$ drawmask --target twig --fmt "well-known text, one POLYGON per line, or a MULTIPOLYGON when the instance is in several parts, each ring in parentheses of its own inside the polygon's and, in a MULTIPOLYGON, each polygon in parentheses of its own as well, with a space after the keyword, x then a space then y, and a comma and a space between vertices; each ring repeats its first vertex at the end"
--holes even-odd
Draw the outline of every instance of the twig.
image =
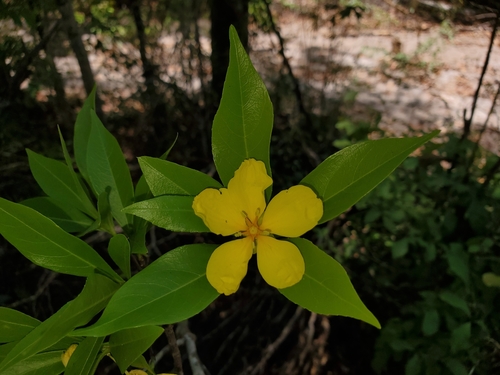
MULTIPOLYGON (((161 360, 166 354, 170 353, 171 349, 169 345, 166 345, 155 355, 152 362, 153 366, 161 361, 161 360)), ((185 344, 185 340, 182 338, 178 339, 177 340, 177 346, 182 346, 185 344)))
POLYGON ((497 28, 499 22, 500 16, 500 12, 498 12, 496 16, 491 35, 487 54, 483 65, 482 70, 476 91, 473 98, 473 102, 471 108, 471 112, 469 118, 466 118, 467 111, 465 108, 463 112, 464 130, 460 142, 467 138, 470 133, 472 121, 476 106, 480 90, 482 85, 483 79, 487 69, 489 62, 490 57, 496 34, 497 28))
POLYGON ((498 97, 500 94, 500 80, 498 83, 497 81, 498 87, 496 93, 493 99, 492 104, 488 113, 487 117, 479 134, 478 140, 476 142, 470 158, 469 163, 466 169, 469 170, 469 169, 472 165, 476 156, 476 154, 479 148, 479 144, 486 129, 490 118, 494 110, 496 101, 497 101, 498 97))
POLYGON ((410 14, 409 13, 409 11, 405 8, 402 6, 398 4, 396 4, 389 0, 383 0, 385 3, 391 7, 393 7, 397 10, 406 15, 410 14))
POLYGON ((256 365, 250 375, 255 375, 259 374, 263 372, 268 361, 283 342, 288 336, 292 330, 293 327, 303 311, 302 307, 298 306, 294 314, 287 324, 283 329, 279 337, 272 343, 266 348, 259 363, 256 365))
POLYGON ((311 313, 308 323, 308 325, 306 341, 304 348, 300 354, 299 359, 299 367, 302 367, 306 358, 307 354, 313 350, 313 345, 312 345, 315 332, 315 323, 317 318, 317 314, 315 313, 311 313))
POLYGON ((58 273, 49 271, 46 272, 50 272, 46 279, 43 283, 37 290, 34 294, 30 296, 17 301, 7 306, 7 307, 11 308, 15 308, 21 305, 31 302, 35 301, 38 297, 40 297, 54 280, 57 277, 58 273))
POLYGON ((174 367, 173 372, 179 375, 183 375, 182 360, 181 354, 179 348, 175 334, 173 329, 173 325, 167 325, 165 329, 165 333, 168 340, 168 343, 171 350, 174 363, 174 367))
POLYGON ((195 340, 196 340, 196 336, 189 330, 188 321, 186 320, 179 323, 177 327, 177 333, 183 337, 185 341, 186 347, 187 352, 190 365, 193 375, 206 375, 203 369, 203 365, 199 358, 197 351, 195 340))
POLYGON ((307 128, 312 124, 312 122, 310 115, 306 110, 303 103, 303 99, 298 80, 293 73, 291 66, 288 59, 285 54, 284 40, 281 35, 275 22, 274 21, 270 7, 270 0, 263 0, 266 6, 266 10, 271 26, 272 31, 275 33, 279 41, 279 53, 282 57, 284 66, 285 66, 291 79, 293 83, 293 90, 297 99, 299 110, 305 117, 307 128))
POLYGON ((40 51, 45 48, 47 44, 56 32, 60 28, 61 24, 60 19, 54 23, 50 29, 40 41, 30 52, 25 55, 16 68, 16 72, 10 81, 10 91, 17 90, 21 84, 31 73, 29 66, 35 58, 39 56, 40 51))

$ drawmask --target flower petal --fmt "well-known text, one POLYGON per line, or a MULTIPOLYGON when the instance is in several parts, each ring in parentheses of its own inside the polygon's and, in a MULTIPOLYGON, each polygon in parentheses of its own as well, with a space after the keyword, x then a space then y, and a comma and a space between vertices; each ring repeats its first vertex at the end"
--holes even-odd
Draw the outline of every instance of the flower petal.
POLYGON ((241 239, 230 241, 218 247, 212 254, 207 265, 206 276, 211 285, 220 293, 228 295, 236 292, 242 280, 247 273, 248 263, 253 253, 253 241, 248 237, 241 239))
POLYGON ((297 246, 287 241, 280 240, 267 236, 259 236, 257 239, 257 259, 259 271, 266 282, 272 286, 280 289, 289 287, 299 282, 303 277, 305 270, 305 265, 304 260, 297 246))
POLYGON ((316 226, 323 214, 323 204, 311 188, 302 185, 298 185, 292 187, 277 194, 269 203, 263 216, 260 228, 263 230, 267 230, 274 234, 289 237, 298 237, 316 226))
POLYGON ((211 232, 225 236, 231 235, 237 232, 243 231, 247 228, 241 206, 235 199, 234 195, 226 188, 218 189, 209 188, 204 190, 194 198, 192 207, 196 215, 200 217, 211 232))
POLYGON ((265 189, 272 184, 272 179, 268 176, 263 162, 253 159, 249 159, 244 161, 235 173, 235 176, 229 181, 228 188, 215 189, 211 188, 206 189, 196 196, 193 202, 193 209, 196 215, 200 217, 208 228, 214 233, 226 236, 234 234, 238 232, 244 231, 248 228, 244 218, 246 214, 253 223, 264 212, 266 204, 264 194, 265 189))
POLYGON ((265 199, 264 192, 272 183, 272 179, 267 173, 265 165, 262 161, 258 161, 254 159, 246 159, 241 165, 235 173, 234 177, 228 182, 228 189, 234 196, 234 201, 239 203, 242 210, 248 215, 249 219, 253 222, 264 212, 266 204, 265 199))

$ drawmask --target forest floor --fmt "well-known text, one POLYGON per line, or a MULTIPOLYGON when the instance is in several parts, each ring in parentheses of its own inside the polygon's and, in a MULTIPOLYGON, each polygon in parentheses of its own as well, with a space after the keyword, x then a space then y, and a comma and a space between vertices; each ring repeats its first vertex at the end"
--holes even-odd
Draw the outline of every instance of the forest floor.
MULTIPOLYGON (((285 53, 305 93, 317 93, 316 98, 311 94, 313 112, 328 111, 328 99, 351 98, 355 101, 350 111, 359 115, 374 110, 381 114, 379 126, 390 133, 400 136, 408 133, 408 129, 420 130, 424 129, 459 130, 463 127, 463 112, 466 108, 468 117, 486 56, 491 34, 491 26, 487 23, 477 21, 472 25, 454 24, 442 22, 412 14, 394 6, 388 6, 386 1, 368 0, 368 9, 358 21, 353 15, 348 19, 339 21, 336 27, 326 20, 333 18, 333 11, 324 11, 318 14, 318 19, 307 16, 308 8, 302 8, 302 15, 295 10, 276 9, 282 36, 285 41, 285 53)), ((499 84, 500 68, 500 39, 497 34, 477 102, 472 126, 477 129, 483 126, 488 116, 499 84)), ((276 52, 268 53, 273 45, 275 51, 279 40, 272 34, 259 34, 253 44, 254 54, 261 61, 270 59, 277 64, 279 60, 276 52)), ((498 101, 488 121, 488 135, 483 140, 483 146, 495 152, 500 152, 500 105, 498 101)))
MULTIPOLYGON (((469 116, 472 102, 487 52, 491 33, 491 14, 472 15, 473 24, 456 24, 410 13, 402 7, 390 6, 389 0, 366 0, 367 9, 359 20, 354 16, 332 23, 336 11, 318 7, 313 1, 293 1, 294 6, 275 5, 272 10, 284 42, 285 54, 300 85, 305 106, 310 112, 318 116, 326 116, 343 100, 350 116, 362 118, 373 117, 373 113, 381 114, 379 126, 390 134, 400 136, 412 131, 435 129, 458 131, 463 127, 463 110, 469 116)), ((486 134, 482 139, 482 145, 495 153, 500 153, 500 104, 492 105, 499 84, 500 68, 500 38, 497 34, 477 102, 472 124, 476 130, 482 127, 491 111, 486 134)), ((129 97, 143 81, 139 64, 128 68, 97 50, 89 55, 98 85, 102 91, 120 100, 129 97)), ((276 79, 276 74, 284 66, 279 53, 279 40, 275 33, 265 33, 255 27, 250 30, 250 56, 267 84, 276 79)), ((174 54, 179 36, 166 34, 159 41, 162 51, 158 59, 163 80, 182 84, 183 63, 175 60, 174 54)), ((57 59, 57 64, 67 83, 69 93, 82 92, 77 61, 71 56, 57 59)), ((130 43, 116 46, 121 54, 139 60, 139 52, 130 43)), ((200 88, 200 80, 190 76, 190 81, 182 87, 193 92, 200 88)), ((202 36, 201 41, 202 52, 206 57, 210 55, 210 39, 202 36)), ((104 112, 116 112, 116 101, 104 99, 104 112)), ((141 104, 134 101, 128 105, 140 108, 141 104)), ((90 45, 95 37, 87 36, 90 45)))

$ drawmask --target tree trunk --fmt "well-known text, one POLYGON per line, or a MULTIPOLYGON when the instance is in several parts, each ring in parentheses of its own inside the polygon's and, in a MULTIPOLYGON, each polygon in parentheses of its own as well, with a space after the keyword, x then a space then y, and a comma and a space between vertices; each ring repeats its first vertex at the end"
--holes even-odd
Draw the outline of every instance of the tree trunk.
POLYGON ((212 50, 211 58, 212 70, 212 87, 217 97, 216 102, 218 102, 222 94, 222 90, 229 61, 229 29, 230 25, 234 25, 238 33, 243 46, 247 49, 248 43, 248 6, 249 0, 212 0, 211 7, 211 28, 212 50))
POLYGON ((95 81, 86 50, 82 41, 82 34, 74 16, 74 12, 73 5, 71 0, 59 0, 58 3, 59 10, 61 14, 64 25, 72 50, 73 50, 78 61, 85 89, 88 96, 95 85, 95 81))

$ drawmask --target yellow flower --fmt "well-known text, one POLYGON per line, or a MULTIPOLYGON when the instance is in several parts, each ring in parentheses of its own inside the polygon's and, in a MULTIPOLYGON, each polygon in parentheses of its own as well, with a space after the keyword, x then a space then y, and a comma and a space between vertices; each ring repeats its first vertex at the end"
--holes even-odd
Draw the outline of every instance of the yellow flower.
POLYGON ((225 243, 216 249, 209 260, 206 273, 209 282, 218 292, 227 295, 236 292, 247 271, 248 262, 253 253, 257 254, 258 268, 265 281, 272 286, 280 289, 290 287, 302 279, 305 269, 304 260, 298 248, 292 242, 277 239, 273 236, 298 237, 313 228, 323 215, 323 203, 310 188, 302 185, 294 186, 277 194, 266 207, 264 191, 272 184, 272 178, 268 176, 263 162, 248 158, 240 166, 226 188, 216 189, 210 188, 206 189, 196 196, 193 202, 193 208, 196 215, 200 217, 212 232, 225 236, 234 235, 241 238, 225 243))
POLYGON ((66 351, 61 354, 61 360, 64 366, 65 367, 66 367, 72 355, 78 346, 77 344, 73 344, 69 346, 69 347, 66 351))

